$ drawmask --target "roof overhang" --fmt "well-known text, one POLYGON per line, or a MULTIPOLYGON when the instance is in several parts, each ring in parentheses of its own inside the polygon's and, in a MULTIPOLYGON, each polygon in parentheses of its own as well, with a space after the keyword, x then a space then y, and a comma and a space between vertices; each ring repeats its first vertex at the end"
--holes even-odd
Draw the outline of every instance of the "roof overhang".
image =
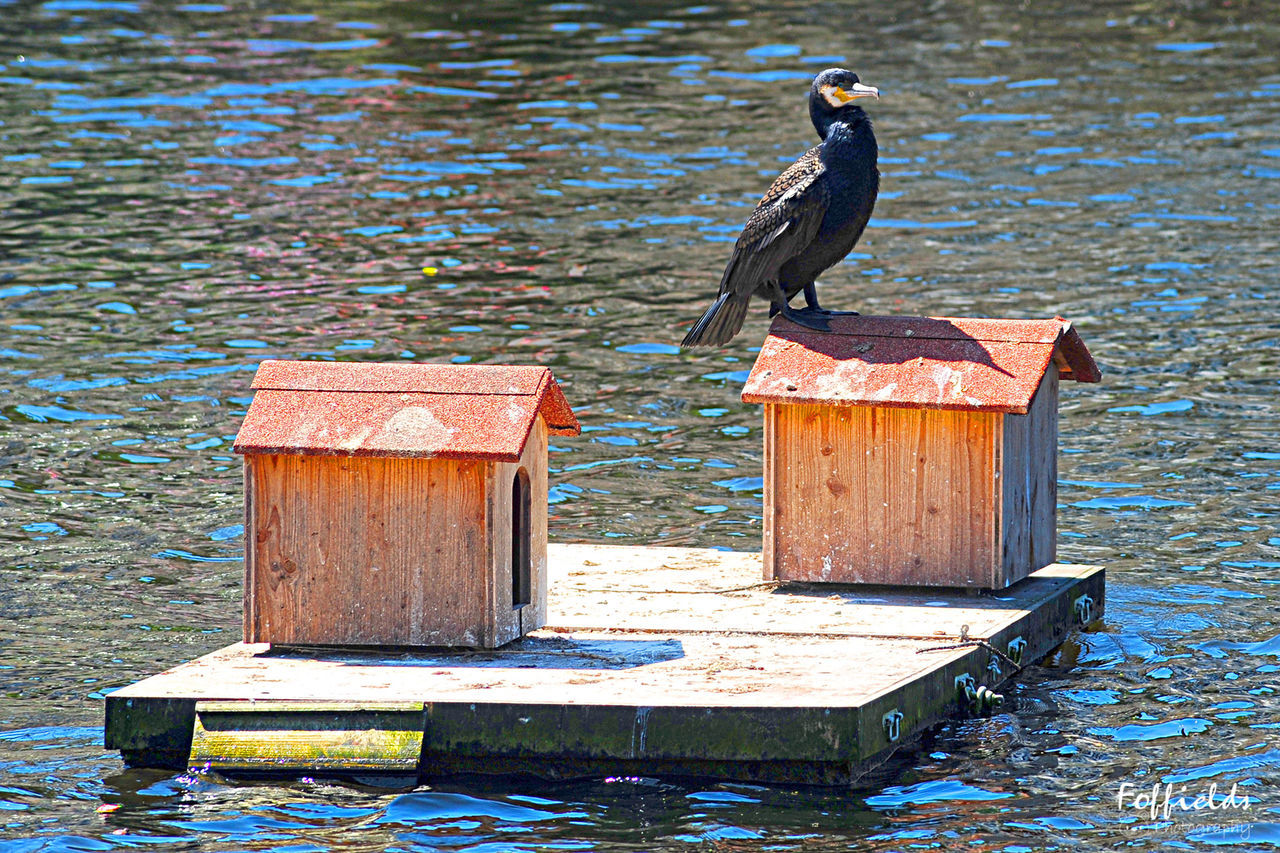
POLYGON ((827 332, 804 328, 781 317, 775 320, 744 387, 741 398, 746 402, 946 409, 1024 414, 1051 363, 1057 366, 1061 379, 1096 383, 1101 377, 1096 363, 1069 322, 1059 317, 1051 320, 1001 320, 935 317, 832 316, 827 332))
POLYGON ((233 448, 237 453, 408 457, 518 461, 537 418, 541 417, 552 434, 578 434, 581 427, 548 368, 523 366, 267 361, 261 364, 252 386, 256 393, 233 448))

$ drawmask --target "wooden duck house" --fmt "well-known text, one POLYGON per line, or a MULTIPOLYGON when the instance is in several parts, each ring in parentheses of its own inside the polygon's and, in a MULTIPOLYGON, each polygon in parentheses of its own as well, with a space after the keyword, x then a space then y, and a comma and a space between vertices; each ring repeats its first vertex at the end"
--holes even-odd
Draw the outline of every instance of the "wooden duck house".
POLYGON ((244 641, 283 644, 498 647, 545 623, 548 434, 578 434, 579 425, 550 371, 542 367, 266 361, 260 366, 252 386, 256 392, 234 447, 244 456, 246 509, 244 641))
POLYGON ((1099 381, 1099 370, 1077 333, 1062 319, 1038 321, 849 316, 832 318, 828 331, 806 329, 781 318, 776 320, 743 389, 743 401, 764 403, 764 578, 789 581, 1002 588, 1055 561, 1056 547, 1057 418, 1059 380, 1099 381))

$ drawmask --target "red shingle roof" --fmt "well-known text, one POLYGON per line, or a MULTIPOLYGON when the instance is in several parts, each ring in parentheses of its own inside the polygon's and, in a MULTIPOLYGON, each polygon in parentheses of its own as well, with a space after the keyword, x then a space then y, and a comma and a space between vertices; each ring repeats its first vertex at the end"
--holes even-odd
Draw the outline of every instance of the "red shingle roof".
POLYGON ((553 434, 579 434, 580 426, 548 368, 523 366, 266 361, 261 364, 252 386, 256 392, 234 446, 237 453, 418 457, 518 461, 536 418, 542 417, 553 434))
POLYGON ((1000 320, 929 317, 833 316, 828 332, 820 332, 798 326, 780 317, 775 320, 742 392, 745 402, 929 408, 1024 413, 1052 359, 1058 366, 1061 378, 1087 382, 1100 381, 1100 371, 1077 333, 1066 320, 1000 320))

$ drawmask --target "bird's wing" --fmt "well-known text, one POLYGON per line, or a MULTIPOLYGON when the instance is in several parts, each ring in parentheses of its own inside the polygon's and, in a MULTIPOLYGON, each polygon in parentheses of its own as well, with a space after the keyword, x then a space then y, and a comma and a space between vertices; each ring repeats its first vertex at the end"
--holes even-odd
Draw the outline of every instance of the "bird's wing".
POLYGON ((735 246, 719 287, 720 294, 731 292, 747 298, 763 283, 776 276, 781 265, 800 252, 814 240, 830 202, 830 192, 824 179, 825 167, 820 157, 820 149, 815 146, 779 175, 750 216, 735 246))

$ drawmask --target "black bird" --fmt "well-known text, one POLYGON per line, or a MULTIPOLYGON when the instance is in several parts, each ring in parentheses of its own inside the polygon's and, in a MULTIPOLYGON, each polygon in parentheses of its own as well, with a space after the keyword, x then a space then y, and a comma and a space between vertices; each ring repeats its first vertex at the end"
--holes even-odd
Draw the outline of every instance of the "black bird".
POLYGON ((880 96, 877 89, 861 84, 855 72, 833 67, 820 73, 812 83, 809 98, 809 115, 822 142, 808 151, 778 176, 748 219, 721 279, 717 298, 682 340, 682 347, 725 345, 741 329, 751 296, 759 295, 771 301, 770 316, 781 313, 792 321, 811 328, 824 329, 830 312, 818 306, 814 278, 849 254, 869 220, 878 192, 877 145, 870 120, 856 99, 880 96), (803 290, 807 308, 797 310, 788 305, 791 298, 803 290))

